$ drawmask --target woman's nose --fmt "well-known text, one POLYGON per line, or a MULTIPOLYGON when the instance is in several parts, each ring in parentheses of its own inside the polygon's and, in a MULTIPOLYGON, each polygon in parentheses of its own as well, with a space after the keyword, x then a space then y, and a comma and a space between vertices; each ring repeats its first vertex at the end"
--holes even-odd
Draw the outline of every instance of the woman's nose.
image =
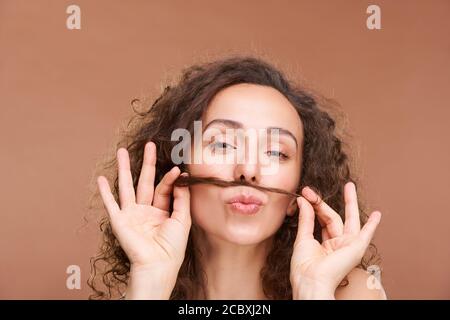
POLYGON ((235 180, 244 181, 252 183, 258 183, 260 179, 259 166, 256 164, 239 164, 236 166, 235 173, 235 180))
POLYGON ((253 138, 248 138, 248 136, 245 140, 245 144, 240 146, 239 151, 238 160, 235 166, 235 180, 246 181, 252 183, 258 183, 260 179, 259 147, 258 140, 253 138))

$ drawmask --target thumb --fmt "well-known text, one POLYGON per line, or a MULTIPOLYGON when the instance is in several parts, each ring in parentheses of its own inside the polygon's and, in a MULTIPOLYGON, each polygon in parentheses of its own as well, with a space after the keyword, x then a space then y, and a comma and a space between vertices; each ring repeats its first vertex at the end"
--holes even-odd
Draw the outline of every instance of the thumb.
MULTIPOLYGON (((171 217, 177 220, 188 230, 190 228, 192 221, 191 222, 190 205, 190 192, 188 186, 174 186, 174 192, 173 190, 174 197, 173 212, 171 217)), ((182 173, 181 176, 187 176, 187 173, 182 173)))
POLYGON ((299 208, 299 216, 298 229, 296 238, 296 242, 303 240, 310 239, 314 239, 314 234, 313 236, 314 228, 314 221, 315 215, 314 210, 310 203, 307 200, 300 196, 297 200, 299 208))

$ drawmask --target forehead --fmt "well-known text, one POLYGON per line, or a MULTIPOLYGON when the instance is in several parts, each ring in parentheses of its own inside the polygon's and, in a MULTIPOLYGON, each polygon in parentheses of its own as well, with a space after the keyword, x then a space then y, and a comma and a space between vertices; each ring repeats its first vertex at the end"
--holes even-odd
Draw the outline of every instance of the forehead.
POLYGON ((244 83, 231 86, 224 89, 217 93, 210 103, 203 117, 203 126, 205 126, 214 119, 225 119, 234 120, 242 123, 244 128, 263 129, 270 127, 279 127, 291 131, 296 137, 298 141, 301 141, 303 136, 303 127, 298 113, 286 97, 285 97, 277 90, 271 87, 253 84, 248 84, 244 83))

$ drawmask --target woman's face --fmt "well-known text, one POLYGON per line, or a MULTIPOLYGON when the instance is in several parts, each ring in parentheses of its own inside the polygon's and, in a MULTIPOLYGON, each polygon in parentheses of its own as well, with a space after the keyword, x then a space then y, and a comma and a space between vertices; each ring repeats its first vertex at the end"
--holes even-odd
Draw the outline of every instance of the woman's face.
MULTIPOLYGON (((252 84, 239 84, 225 88, 216 95, 209 105, 202 118, 203 143, 193 144, 191 152, 200 150, 203 155, 200 163, 189 164, 188 168, 192 175, 211 176, 230 181, 244 180, 258 185, 283 189, 294 193, 300 180, 302 155, 303 127, 298 113, 287 99, 274 88, 252 84), (280 128, 277 135, 272 133, 269 128, 280 128)), ((240 186, 223 188, 208 184, 191 185, 191 212, 194 223, 202 229, 208 237, 215 237, 230 242, 243 245, 259 243, 275 234, 281 225, 287 214, 293 214, 295 210, 295 198, 272 192, 265 192, 246 186, 240 186)))

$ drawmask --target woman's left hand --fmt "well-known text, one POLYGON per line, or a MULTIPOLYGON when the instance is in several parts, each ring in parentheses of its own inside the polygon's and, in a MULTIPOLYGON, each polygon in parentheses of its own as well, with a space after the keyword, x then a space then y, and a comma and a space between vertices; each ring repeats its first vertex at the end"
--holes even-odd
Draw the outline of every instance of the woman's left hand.
POLYGON ((292 257, 290 278, 294 299, 334 299, 335 290, 347 274, 360 263, 380 221, 382 214, 378 211, 374 211, 364 226, 360 229, 360 221, 356 190, 354 183, 350 182, 344 186, 345 211, 345 225, 339 215, 320 198, 311 188, 305 187, 302 191, 303 197, 298 197, 297 201, 299 208, 299 224, 292 257), (315 213, 322 227, 322 245, 313 237, 315 213))

